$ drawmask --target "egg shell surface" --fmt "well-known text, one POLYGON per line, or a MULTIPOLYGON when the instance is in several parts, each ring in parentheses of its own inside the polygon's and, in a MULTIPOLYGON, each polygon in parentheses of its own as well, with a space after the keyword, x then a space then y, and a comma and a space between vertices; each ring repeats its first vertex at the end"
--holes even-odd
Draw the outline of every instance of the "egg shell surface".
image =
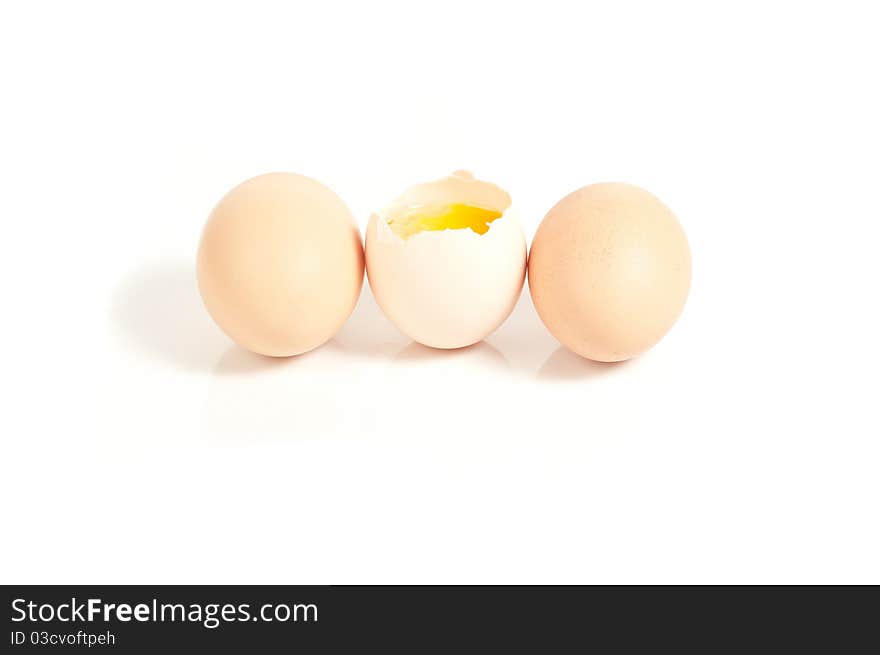
POLYGON ((688 243, 681 225, 671 211, 652 194, 635 186, 619 183, 602 183, 581 188, 565 197, 551 209, 541 223, 533 241, 529 257, 529 286, 535 307, 546 326, 561 343, 579 355, 593 360, 609 362, 626 360, 648 350, 662 338, 677 320, 687 299, 691 276, 691 257, 688 243))
POLYGON ((211 213, 203 232, 197 256, 197 271, 200 293, 211 316, 224 332, 245 349, 268 356, 289 356, 304 353, 326 342, 338 331, 352 311, 362 288, 364 265, 363 250, 359 232, 350 211, 338 196, 324 185, 310 178, 292 173, 271 173, 247 180, 225 195, 211 213))

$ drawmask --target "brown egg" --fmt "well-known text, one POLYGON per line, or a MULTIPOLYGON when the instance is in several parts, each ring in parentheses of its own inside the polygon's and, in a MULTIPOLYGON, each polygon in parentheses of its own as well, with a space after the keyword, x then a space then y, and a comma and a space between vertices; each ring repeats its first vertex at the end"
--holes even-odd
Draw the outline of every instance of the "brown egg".
POLYGON ((245 349, 271 356, 291 356, 311 350, 329 340, 339 329, 350 314, 361 291, 364 269, 364 256, 360 234, 349 210, 337 195, 317 181, 293 173, 272 173, 250 179, 231 190, 212 211, 203 232, 197 258, 197 270, 200 293, 210 314, 223 331, 245 349))
POLYGON ((649 349, 665 335, 680 315, 688 295, 691 273, 691 257, 686 237, 675 216, 656 197, 638 187, 619 183, 604 183, 584 187, 565 197, 550 210, 539 227, 532 244, 528 267, 530 293, 539 315, 552 334, 569 349, 589 359, 610 362, 629 359, 649 349))

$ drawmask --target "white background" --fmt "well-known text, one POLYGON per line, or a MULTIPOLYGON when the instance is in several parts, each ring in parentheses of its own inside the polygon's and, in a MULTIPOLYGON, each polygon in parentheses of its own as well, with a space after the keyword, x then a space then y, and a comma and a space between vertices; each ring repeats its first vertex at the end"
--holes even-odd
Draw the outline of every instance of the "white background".
POLYGON ((4 3, 0 15, 0 218, 2 222, 3 390, 0 474, 0 581, 7 583, 880 583, 878 367, 878 244, 880 213, 879 45, 874 3, 384 2, 344 3, 4 3), (538 320, 526 291, 508 323, 483 343, 457 353, 414 346, 380 315, 367 287, 350 322, 328 346, 296 359, 272 362, 235 348, 209 320, 196 293, 193 264, 200 229, 213 204, 237 182, 264 171, 289 170, 319 178, 343 197, 363 228, 370 213, 413 183, 438 177, 463 167, 510 190, 530 238, 546 211, 567 192, 596 181, 628 181, 653 191, 679 215, 695 258, 692 294, 680 322, 652 352, 623 366, 594 365, 560 348, 538 320))

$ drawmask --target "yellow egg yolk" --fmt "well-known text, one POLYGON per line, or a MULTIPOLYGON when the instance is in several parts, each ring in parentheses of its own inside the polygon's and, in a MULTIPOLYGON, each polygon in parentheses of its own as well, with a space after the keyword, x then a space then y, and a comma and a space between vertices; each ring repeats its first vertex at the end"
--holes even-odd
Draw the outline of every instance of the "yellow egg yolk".
POLYGON ((468 228, 481 235, 489 231, 489 223, 502 216, 502 212, 459 203, 440 205, 422 206, 409 209, 402 215, 388 221, 390 227, 399 236, 404 239, 423 231, 437 231, 449 229, 463 229, 468 228))

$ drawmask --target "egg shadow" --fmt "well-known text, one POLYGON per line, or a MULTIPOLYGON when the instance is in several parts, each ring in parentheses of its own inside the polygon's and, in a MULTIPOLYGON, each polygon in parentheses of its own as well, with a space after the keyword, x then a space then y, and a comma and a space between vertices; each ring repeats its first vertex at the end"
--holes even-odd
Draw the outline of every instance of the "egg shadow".
POLYGON ((488 339, 494 347, 498 348, 516 370, 531 377, 543 363, 548 353, 552 352, 559 344, 551 335, 537 314, 526 285, 512 311, 505 321, 488 339))
POLYGON ((307 357, 310 353, 289 357, 271 357, 251 352, 234 344, 219 358, 211 370, 214 375, 240 375, 255 374, 280 368, 292 361, 307 357))
POLYGON ((409 341, 386 317, 377 303, 366 278, 357 304, 345 323, 327 346, 355 356, 371 358, 384 358, 394 354, 409 341))
POLYGON ((504 355, 497 349, 484 340, 466 347, 451 349, 441 349, 429 347, 413 341, 395 355, 394 362, 426 362, 466 357, 470 361, 479 361, 489 366, 503 368, 509 367, 509 363, 504 355))
POLYGON ((550 335, 538 315, 526 284, 521 292, 511 312, 493 336, 504 336, 507 347, 522 351, 534 350, 536 343, 555 342, 550 335))
POLYGON ((344 410, 326 383, 316 385, 313 373, 319 373, 323 364, 317 354, 321 348, 293 357, 277 358, 258 355, 236 346, 231 346, 216 363, 202 413, 201 432, 203 439, 212 445, 227 447, 246 447, 258 444, 303 442, 335 436, 339 433, 344 410), (292 363, 305 364, 305 369, 292 363))
POLYGON ((294 357, 270 357, 251 352, 235 344, 217 327, 204 307, 199 292, 194 268, 181 262, 164 262, 146 266, 125 276, 113 294, 110 311, 110 321, 114 331, 127 341, 130 348, 145 357, 160 360, 167 365, 189 373, 223 375, 251 374, 280 367, 324 349, 364 352, 370 348, 371 323, 384 319, 371 296, 367 297, 366 309, 362 308, 363 295, 358 305, 361 309, 358 321, 348 329, 356 335, 355 348, 334 338, 315 350, 294 357))
POLYGON ((630 361, 616 362, 599 362, 587 359, 576 354, 563 346, 560 346, 548 357, 537 373, 538 379, 561 381, 602 377, 618 373, 629 365, 630 361))
POLYGON ((161 262, 146 266, 125 276, 113 293, 109 314, 110 323, 115 332, 126 341, 131 349, 148 358, 159 360, 168 365, 190 373, 207 373, 212 370, 221 354, 228 349, 230 341, 214 324, 201 301, 193 267, 179 262, 161 262))

